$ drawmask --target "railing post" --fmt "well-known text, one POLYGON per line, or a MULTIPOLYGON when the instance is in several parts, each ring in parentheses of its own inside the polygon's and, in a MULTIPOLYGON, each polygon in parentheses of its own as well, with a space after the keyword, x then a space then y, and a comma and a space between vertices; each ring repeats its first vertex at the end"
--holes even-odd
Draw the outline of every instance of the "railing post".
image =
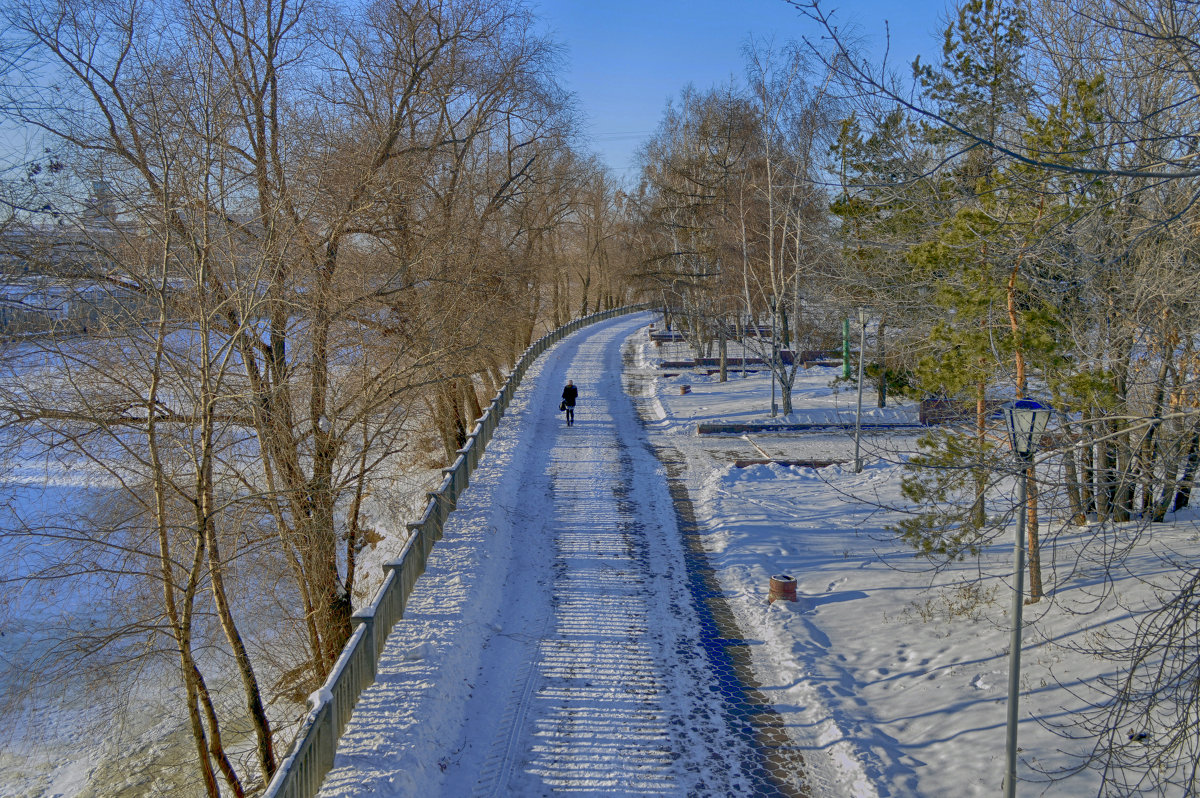
POLYGON ((433 541, 442 539, 442 531, 446 515, 446 510, 442 494, 436 491, 427 493, 428 499, 434 503, 434 512, 431 517, 431 520, 434 524, 434 533, 432 537, 433 541))
POLYGON ((454 465, 442 469, 442 472, 450 476, 449 489, 451 504, 451 509, 455 506, 462 490, 466 487, 465 473, 463 471, 462 466, 466 461, 464 450, 461 449, 456 452, 458 455, 454 465))
POLYGON ((378 674, 378 649, 376 645, 376 627, 374 610, 366 612, 358 611, 353 614, 351 618, 352 627, 356 629, 360 626, 364 626, 364 643, 369 653, 370 675, 370 682, 374 681, 378 674))
POLYGON ((315 743, 317 780, 319 783, 332 768, 336 745, 333 725, 333 714, 330 702, 326 702, 315 708, 317 713, 313 726, 316 738, 315 743))

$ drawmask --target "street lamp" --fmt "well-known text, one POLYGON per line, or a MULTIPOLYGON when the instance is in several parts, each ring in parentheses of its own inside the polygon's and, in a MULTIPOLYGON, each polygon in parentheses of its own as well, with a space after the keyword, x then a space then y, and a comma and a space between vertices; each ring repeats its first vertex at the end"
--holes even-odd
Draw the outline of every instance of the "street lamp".
POLYGON ((1007 713, 1005 798, 1015 798, 1018 708, 1023 600, 1023 583, 1025 563, 1024 537, 1027 511, 1027 471, 1032 466, 1039 439, 1046 429, 1051 413, 1051 409, 1033 400, 1023 399, 1005 404, 1003 409, 1011 447, 1018 463, 1017 477, 1018 487, 1018 511, 1014 553, 1014 583, 1012 605, 1012 628, 1010 645, 1007 713))
POLYGON ((854 473, 861 473, 863 465, 860 453, 861 419, 863 384, 863 367, 865 352, 865 333, 867 321, 867 312, 865 308, 859 308, 858 313, 860 328, 860 347, 858 369, 857 403, 855 433, 855 460, 854 473))

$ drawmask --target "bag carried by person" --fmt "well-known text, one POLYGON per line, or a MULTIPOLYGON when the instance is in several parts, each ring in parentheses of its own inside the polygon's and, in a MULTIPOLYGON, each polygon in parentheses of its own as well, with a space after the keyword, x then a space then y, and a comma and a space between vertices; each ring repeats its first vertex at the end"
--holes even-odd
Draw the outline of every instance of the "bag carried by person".
POLYGON ((560 409, 559 407, 560 412, 565 411, 566 409, 566 404, 565 400, 560 403, 560 409))

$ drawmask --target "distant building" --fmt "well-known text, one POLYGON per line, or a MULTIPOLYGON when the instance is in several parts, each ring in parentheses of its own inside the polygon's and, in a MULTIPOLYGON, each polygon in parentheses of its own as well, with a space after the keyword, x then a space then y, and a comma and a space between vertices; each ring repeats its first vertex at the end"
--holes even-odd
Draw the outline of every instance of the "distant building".
POLYGON ((110 184, 103 180, 97 180, 92 182, 92 193, 84 210, 84 222, 87 227, 115 229, 118 225, 117 214, 117 207, 113 190, 110 184))

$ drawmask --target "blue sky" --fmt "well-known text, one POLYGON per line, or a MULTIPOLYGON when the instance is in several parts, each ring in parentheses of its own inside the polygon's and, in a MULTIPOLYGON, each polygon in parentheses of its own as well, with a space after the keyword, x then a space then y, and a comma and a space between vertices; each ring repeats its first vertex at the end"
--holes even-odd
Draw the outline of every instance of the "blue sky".
MULTIPOLYGON (((621 179, 634 177, 634 152, 658 123, 668 98, 675 97, 688 81, 703 89, 742 76, 743 68, 742 47, 750 36, 782 42, 819 37, 817 27, 784 0, 534 0, 537 15, 567 52, 566 84, 577 96, 594 148, 621 179)), ((879 0, 823 0, 822 5, 835 10, 842 29, 856 30, 881 57, 886 30, 891 32, 891 63, 908 64, 918 52, 927 60, 939 53, 946 8, 946 0, 918 0, 904 4, 879 0)))

